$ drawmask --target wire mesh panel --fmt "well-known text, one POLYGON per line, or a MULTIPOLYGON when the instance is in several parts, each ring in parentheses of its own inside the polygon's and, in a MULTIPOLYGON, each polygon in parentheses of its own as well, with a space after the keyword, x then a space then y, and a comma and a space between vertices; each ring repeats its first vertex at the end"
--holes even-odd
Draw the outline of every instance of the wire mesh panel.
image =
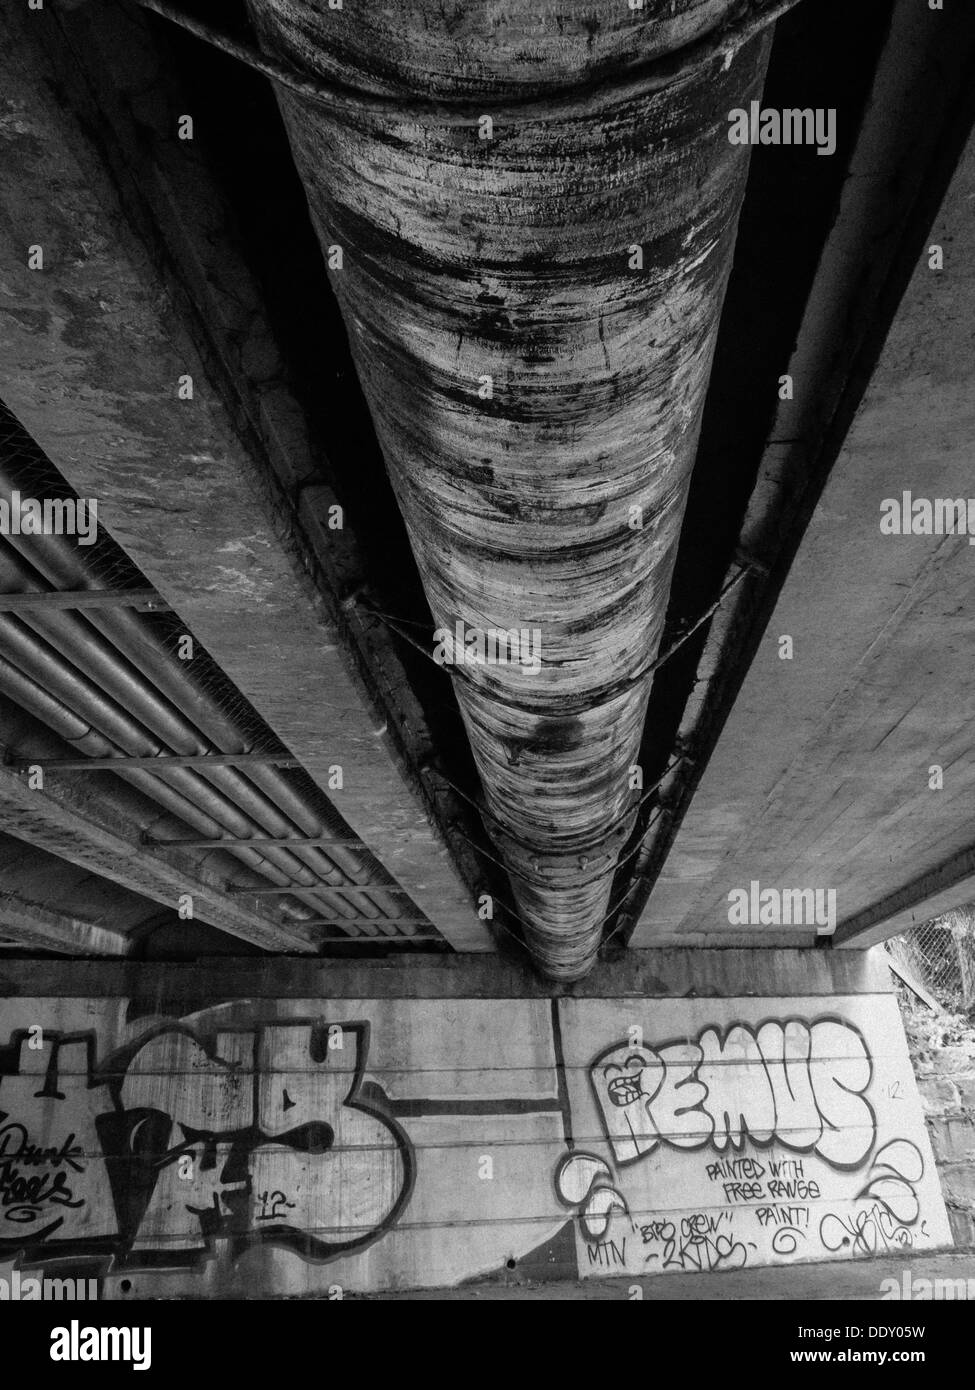
POLYGON ((967 1011, 975 1008, 975 904, 952 911, 921 925, 905 935, 888 940, 885 944, 889 953, 919 979, 945 1008, 955 1011, 967 1011))

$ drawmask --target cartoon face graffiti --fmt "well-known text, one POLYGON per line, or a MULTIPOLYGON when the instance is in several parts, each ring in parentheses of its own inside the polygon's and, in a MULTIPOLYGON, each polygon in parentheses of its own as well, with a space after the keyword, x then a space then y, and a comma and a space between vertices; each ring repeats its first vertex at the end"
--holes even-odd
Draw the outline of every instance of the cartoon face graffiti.
POLYGON ((142 1041, 127 1061, 118 1089, 118 1111, 100 1119, 120 1221, 133 1250, 185 1249, 227 1235, 241 1246, 270 1239, 311 1259, 327 1259, 368 1244, 390 1226, 408 1198, 413 1179, 412 1150, 397 1121, 383 1111, 384 1095, 377 1086, 361 1086, 368 1032, 364 1024, 322 1026, 305 1022, 223 1032, 202 1040, 186 1027, 165 1027, 142 1041))
POLYGON ((616 1163, 625 1165, 654 1150, 662 1140, 680 1147, 692 1147, 706 1141, 710 1133, 710 1120, 697 1109, 708 1092, 693 1076, 702 1053, 696 1046, 677 1043, 658 1049, 619 1043, 596 1058, 589 1074, 616 1163))
MULTIPOLYGON (((606 1090, 610 1102, 615 1106, 622 1108, 641 1101, 648 1105, 659 1091, 664 1079, 663 1063, 657 1054, 646 1049, 634 1049, 619 1061, 607 1061, 601 1068, 601 1080, 606 1090)), ((618 1052, 612 1056, 619 1056, 618 1052)))

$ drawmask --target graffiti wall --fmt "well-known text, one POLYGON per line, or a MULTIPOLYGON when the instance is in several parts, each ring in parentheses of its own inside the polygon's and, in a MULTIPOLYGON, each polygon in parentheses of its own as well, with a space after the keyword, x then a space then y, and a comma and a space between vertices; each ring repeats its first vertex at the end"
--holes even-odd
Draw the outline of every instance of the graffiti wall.
POLYGON ((514 1269, 537 1278, 628 1276, 875 1255, 951 1244, 894 998, 853 996, 839 999, 726 1000, 365 1000, 228 1003, 185 1017, 131 1016, 125 1000, 17 1000, 4 1003, 0 1041, 0 1262, 22 1269, 57 1267, 99 1279, 102 1297, 190 1294, 323 1294, 452 1284, 514 1269))
POLYGON ((580 1274, 691 1271, 898 1253, 951 1243, 895 1001, 890 997, 815 1001, 663 1001, 655 1006, 653 1021, 635 1019, 620 1029, 620 1007, 609 1001, 565 1002, 566 1071, 576 1133, 595 1136, 594 1146, 581 1139, 563 1159, 555 1180, 561 1196, 578 1214, 577 1240, 580 1274), (587 1039, 609 1042, 594 1051, 587 1039))

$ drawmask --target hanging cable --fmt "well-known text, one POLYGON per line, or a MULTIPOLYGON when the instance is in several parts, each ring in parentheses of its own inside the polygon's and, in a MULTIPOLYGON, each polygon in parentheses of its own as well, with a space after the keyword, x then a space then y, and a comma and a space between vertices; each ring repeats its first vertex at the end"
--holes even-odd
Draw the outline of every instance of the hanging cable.
MULTIPOLYGON (((749 562, 741 565, 737 572, 725 585, 714 602, 695 621, 690 628, 663 653, 639 671, 613 687, 608 699, 614 699, 638 685, 666 664, 714 614, 747 575, 757 571, 757 566, 749 562)), ((400 630, 398 624, 407 620, 386 613, 361 598, 358 606, 382 622, 441 671, 447 671, 447 664, 437 660, 431 652, 409 634, 400 630)), ((510 702, 504 700, 467 675, 464 662, 451 663, 454 674, 478 691, 480 697, 506 707, 513 707, 510 702)), ((571 714, 587 711, 597 706, 590 701, 577 707, 571 702, 565 702, 562 713, 571 714)))

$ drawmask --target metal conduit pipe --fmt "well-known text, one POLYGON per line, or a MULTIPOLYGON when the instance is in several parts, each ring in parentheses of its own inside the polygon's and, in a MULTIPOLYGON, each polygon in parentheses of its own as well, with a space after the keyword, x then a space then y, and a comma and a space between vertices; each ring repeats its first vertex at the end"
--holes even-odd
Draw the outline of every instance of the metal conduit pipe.
MULTIPOLYGON (((58 659, 45 642, 35 640, 19 620, 0 615, 0 637, 6 659, 47 691, 56 695, 67 707, 113 743, 118 755, 155 756, 168 751, 131 717, 126 709, 104 694, 84 675, 58 659)), ((194 771, 187 769, 160 770, 160 775, 175 789, 191 793, 187 800, 198 801, 200 792, 208 794, 211 807, 222 811, 222 819, 239 834, 246 834, 248 823, 236 807, 218 793, 197 787, 194 771)), ((306 868, 284 852, 281 860, 273 850, 267 864, 277 864, 282 873, 301 874, 306 868)))
MULTIPOLYGON (((191 753, 211 751, 187 717, 168 707, 153 688, 102 638, 73 613, 36 613, 22 616, 18 621, 46 639, 54 648, 97 681, 104 691, 169 745, 168 751, 191 753)), ((183 781, 184 786, 195 786, 198 778, 213 785, 254 820, 247 833, 267 833, 284 837, 296 834, 295 824, 269 799, 269 794, 232 768, 199 771, 183 781)), ((336 853, 344 862, 336 865, 332 855, 314 846, 281 853, 294 856, 306 873, 322 880, 338 874, 341 885, 362 880, 362 865, 352 853, 336 853)), ((343 898, 328 898, 329 910, 340 919, 349 916, 374 916, 383 929, 396 934, 397 927, 386 927, 383 914, 395 919, 397 908, 376 886, 376 900, 365 896, 357 908, 343 898)), ((0 580, 6 588, 36 585, 36 574, 23 557, 4 547, 0 552, 0 580)), ((267 778, 272 794, 283 786, 290 809, 297 807, 301 820, 296 833, 322 834, 321 822, 311 815, 284 780, 267 778)), ((229 722, 214 719, 213 724, 226 723, 233 748, 220 751, 243 751, 243 743, 229 722)), ((292 878, 301 871, 288 866, 295 862, 287 857, 276 861, 292 878)), ((161 650, 154 652, 160 667, 172 666, 174 659, 161 650)), ((321 914, 322 904, 312 900, 313 915, 321 914)), ((132 614, 121 614, 128 621, 139 631, 132 614)))
MULTIPOLYGON (((62 702, 4 658, 0 656, 0 693, 43 724, 80 754, 92 757, 116 756, 120 753, 117 745, 105 738, 62 702)), ((176 791, 150 774, 134 769, 117 774, 138 790, 148 793, 152 802, 183 823, 190 825, 202 835, 220 833, 222 827, 176 791)), ((241 850, 241 861, 260 874, 265 862, 257 851, 241 850)), ((45 750, 38 751, 33 741, 28 749, 17 748, 32 758, 50 756, 45 750)), ((138 825, 141 819, 138 815, 132 823, 138 825)))
MULTIPOLYGON (((137 615, 124 610, 88 611, 84 621, 103 635, 141 673, 152 686, 198 727, 201 733, 223 752, 245 752, 242 735, 232 718, 173 661, 172 655, 161 646, 137 615)), ((56 588, 73 589, 104 587, 81 552, 55 536, 7 537, 10 547, 17 552, 20 562, 56 588)), ((295 824, 302 833, 311 836, 327 833, 329 828, 276 769, 270 766, 251 768, 248 775, 295 824)), ((349 875, 361 874, 361 863, 358 857, 337 847, 327 856, 349 875)), ((17 486, 17 478, 0 467, 0 485, 11 490, 17 486)))
MULTIPOLYGON (((153 756, 165 751, 124 710, 98 691, 87 678, 57 659, 44 642, 33 638, 18 620, 0 614, 0 640, 4 653, 4 666, 14 668, 56 699, 90 729, 110 741, 105 748, 82 750, 94 756, 119 755, 153 756)), ((204 811, 208 825, 199 827, 202 836, 216 836, 229 833, 243 840, 258 830, 259 824, 245 817, 238 808, 189 769, 162 770, 158 773, 142 773, 137 784, 151 795, 159 782, 178 794, 183 806, 204 811)), ((312 910, 309 915, 321 915, 323 910, 336 917, 338 926, 346 915, 374 916, 381 927, 381 910, 370 903, 373 911, 359 911, 341 898, 329 894, 325 886, 312 888, 308 881, 312 871, 288 850, 268 848, 255 855, 255 867, 278 886, 294 886, 294 896, 312 910)))
POLYGON ((319 100, 278 83, 275 90, 393 485, 438 626, 475 643, 494 631, 528 633, 528 660, 453 666, 452 675, 500 849, 537 964, 551 979, 579 979, 596 960, 615 864, 633 824, 637 796, 631 784, 665 609, 747 168, 747 151, 729 142, 729 112, 761 94, 770 37, 756 28, 784 7, 769 0, 647 0, 638 8, 589 0, 506 0, 504 5, 443 6, 442 0, 398 0, 397 5, 329 7, 327 0, 247 0, 263 52, 315 82, 403 102, 319 100))
MULTIPOLYGON (((112 659, 98 635, 84 630, 83 626, 69 615, 37 614, 19 620, 77 666, 129 714, 137 718, 152 733, 165 741, 167 751, 188 754, 212 752, 191 726, 168 710, 152 691, 112 659)), ((295 835, 296 829, 263 794, 232 768, 217 768, 212 771, 199 769, 183 779, 182 786, 197 789, 198 779, 248 816, 248 834, 262 833, 285 837, 295 835)), ((300 882, 338 876, 341 885, 353 882, 353 877, 336 867, 323 853, 297 847, 293 850, 270 851, 269 861, 300 882)), ((154 744, 154 751, 164 751, 154 744)))
MULTIPOLYGON (((25 735, 24 728, 18 728, 18 747, 31 759, 41 760, 60 755, 54 735, 91 759, 117 755, 119 748, 88 726, 57 699, 0 656, 0 694, 23 716, 42 721, 51 735, 35 730, 25 735)), ((146 826, 159 833, 169 833, 176 828, 190 826, 201 835, 219 835, 225 828, 150 773, 136 769, 117 773, 123 783, 113 789, 113 803, 136 826, 146 826), (156 808, 156 815, 146 815, 148 808, 156 808)), ((259 887, 268 881, 268 865, 258 851, 241 847, 213 853, 222 868, 226 859, 228 874, 241 865, 251 872, 247 881, 259 887)), ((300 912, 292 909, 287 898, 277 899, 289 920, 299 926, 311 916, 321 916, 321 903, 315 903, 311 915, 304 901, 300 912)), ((349 934, 377 935, 379 930, 355 928, 349 934)))
MULTIPOLYGON (((116 745, 101 736, 66 706, 0 656, 0 694, 38 720, 82 754, 94 757, 114 756, 121 752, 116 745)), ((202 837, 216 837, 227 830, 221 822, 213 819, 156 775, 136 769, 120 770, 117 776, 166 814, 151 826, 156 831, 171 830, 177 824, 190 827, 202 837)), ((265 881, 280 873, 274 866, 269 866, 261 852, 240 846, 213 852, 222 858, 225 852, 265 881)), ((122 787, 117 797, 119 805, 130 814, 133 825, 145 824, 145 804, 127 800, 122 787)), ((316 918, 322 914, 322 904, 301 890, 295 890, 302 903, 313 907, 316 918)), ((53 755, 48 747, 35 747, 36 739, 31 739, 30 756, 44 757, 53 755)), ((298 925, 309 913, 291 911, 285 898, 280 903, 298 925)), ((346 928, 354 935, 377 935, 379 927, 346 928)))
MULTIPOLYGON (((156 642, 136 615, 122 611, 88 612, 82 620, 68 614, 44 615, 44 627, 36 616, 29 617, 30 624, 54 641, 53 633, 67 631, 70 624, 88 640, 93 628, 112 644, 127 664, 114 660, 119 674, 127 672, 131 689, 130 663, 144 678, 147 693, 158 692, 200 731, 196 736, 209 739, 220 752, 246 752, 241 734, 230 717, 175 664, 173 657, 156 642)), ((10 546, 3 551, 4 561, 27 588, 36 587, 38 575, 59 589, 101 587, 77 552, 56 537, 8 538, 10 546)), ((302 833, 313 837, 329 830, 274 767, 254 767, 246 775, 302 833)), ((361 858, 350 852, 331 848, 327 855, 318 850, 310 862, 323 877, 334 865, 351 879, 362 876, 361 858)), ((0 472, 3 485, 13 488, 17 480, 0 472)), ((270 830, 277 834, 293 834, 293 828, 270 830)), ((206 751, 201 747, 179 749, 183 752, 206 751)))
MULTIPOLYGON (((92 757, 118 756, 120 750, 61 702, 4 658, 0 656, 0 693, 55 734, 80 754, 92 757)), ((168 814, 166 818, 168 824, 189 824, 203 836, 211 828, 219 835, 221 827, 193 804, 163 783, 158 786, 161 796, 156 795, 156 780, 150 774, 134 770, 118 774, 135 789, 150 793, 152 803, 168 814)), ((25 754, 31 759, 55 756, 44 740, 32 738, 26 747, 17 744, 17 751, 25 754)), ((257 851, 241 851, 240 861, 259 874, 263 868, 263 859, 257 851)), ((119 801, 126 811, 133 811, 133 825, 141 824, 145 813, 139 815, 133 803, 127 802, 122 788, 119 801)))

